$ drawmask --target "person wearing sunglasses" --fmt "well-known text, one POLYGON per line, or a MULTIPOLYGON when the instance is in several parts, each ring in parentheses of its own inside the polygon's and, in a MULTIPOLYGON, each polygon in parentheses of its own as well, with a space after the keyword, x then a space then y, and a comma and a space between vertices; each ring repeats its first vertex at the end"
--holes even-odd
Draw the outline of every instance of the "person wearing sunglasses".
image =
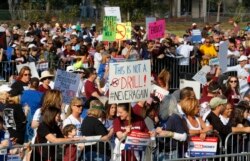
POLYGON ((76 126, 77 131, 76 136, 81 136, 81 126, 83 119, 82 117, 81 119, 81 115, 83 108, 83 102, 81 98, 75 97, 74 96, 71 101, 69 106, 67 110, 66 117, 63 121, 63 127, 65 127, 67 125, 72 124, 76 126))
POLYGON ((224 94, 227 98, 228 102, 235 106, 237 105, 240 100, 239 84, 239 81, 237 77, 233 76, 229 77, 229 78, 226 84, 226 91, 225 89, 224 94))
POLYGON ((38 89, 39 91, 44 93, 49 90, 51 90, 50 83, 51 81, 54 77, 55 76, 48 71, 43 71, 41 74, 40 80, 42 83, 39 87, 38 89))
POLYGON ((23 66, 20 71, 18 77, 15 82, 11 85, 11 89, 13 90, 9 91, 9 93, 12 97, 13 96, 21 95, 24 90, 27 89, 28 89, 28 85, 30 81, 31 77, 31 69, 27 66, 23 66))

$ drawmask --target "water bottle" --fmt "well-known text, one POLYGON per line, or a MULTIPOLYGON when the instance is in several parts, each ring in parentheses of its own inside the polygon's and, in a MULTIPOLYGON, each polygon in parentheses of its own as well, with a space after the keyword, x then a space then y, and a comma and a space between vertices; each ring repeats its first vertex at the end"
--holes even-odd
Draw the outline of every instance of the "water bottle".
POLYGON ((10 135, 8 131, 7 129, 4 135, 4 139, 3 142, 8 142, 8 147, 7 148, 5 147, 1 149, 0 150, 0 155, 7 155, 8 149, 8 148, 10 145, 10 135))
POLYGON ((7 129, 4 135, 4 140, 8 141, 8 148, 10 145, 10 134, 7 129))

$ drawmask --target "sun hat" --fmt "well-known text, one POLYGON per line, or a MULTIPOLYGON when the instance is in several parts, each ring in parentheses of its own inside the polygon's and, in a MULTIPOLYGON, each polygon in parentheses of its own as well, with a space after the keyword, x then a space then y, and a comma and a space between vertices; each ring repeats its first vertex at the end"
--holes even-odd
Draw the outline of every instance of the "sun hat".
POLYGON ((67 66, 66 71, 69 72, 74 72, 74 67, 72 66, 67 66))
POLYGON ((46 78, 50 78, 55 76, 48 71, 43 71, 41 74, 40 81, 41 81, 46 78))

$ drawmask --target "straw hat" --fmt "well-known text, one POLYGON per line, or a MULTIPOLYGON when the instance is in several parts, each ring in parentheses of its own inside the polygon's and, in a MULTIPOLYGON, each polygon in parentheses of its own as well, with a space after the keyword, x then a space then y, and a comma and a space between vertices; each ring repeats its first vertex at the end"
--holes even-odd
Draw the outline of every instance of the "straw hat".
POLYGON ((53 77, 55 76, 48 71, 43 71, 41 74, 40 81, 41 81, 45 78, 53 77))

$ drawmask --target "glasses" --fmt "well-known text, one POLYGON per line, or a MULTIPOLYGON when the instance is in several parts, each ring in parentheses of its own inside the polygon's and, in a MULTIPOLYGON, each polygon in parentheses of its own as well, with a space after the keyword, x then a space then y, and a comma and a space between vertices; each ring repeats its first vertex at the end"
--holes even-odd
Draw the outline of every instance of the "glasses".
POLYGON ((233 81, 230 81, 230 83, 237 83, 237 80, 233 81))
POLYGON ((73 105, 77 107, 79 108, 84 106, 82 105, 73 105))
POLYGON ((31 76, 31 74, 23 74, 23 76, 31 76))

